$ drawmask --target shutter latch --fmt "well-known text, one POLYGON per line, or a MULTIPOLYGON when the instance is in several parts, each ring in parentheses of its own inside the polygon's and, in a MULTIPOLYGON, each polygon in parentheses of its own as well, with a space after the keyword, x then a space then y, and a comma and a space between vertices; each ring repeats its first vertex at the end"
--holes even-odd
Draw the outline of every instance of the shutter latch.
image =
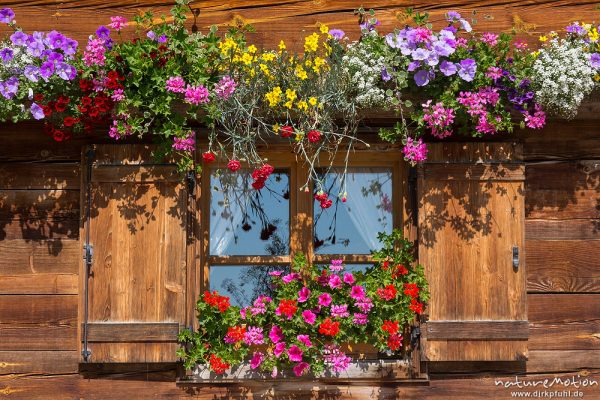
POLYGON ((421 334, 420 327, 418 326, 414 326, 411 331, 410 336, 411 346, 413 350, 418 348, 420 338, 421 334))
POLYGON ((188 187, 188 192, 190 196, 194 196, 195 194, 195 190, 197 182, 196 181, 196 175, 195 171, 191 170, 186 173, 186 179, 188 187))
POLYGON ((519 267, 519 250, 518 246, 513 246, 512 251, 512 261, 513 269, 516 271, 518 271, 519 267))
POLYGON ((93 246, 90 244, 85 244, 84 247, 84 253, 83 258, 84 258, 88 273, 92 271, 91 270, 93 263, 93 246))

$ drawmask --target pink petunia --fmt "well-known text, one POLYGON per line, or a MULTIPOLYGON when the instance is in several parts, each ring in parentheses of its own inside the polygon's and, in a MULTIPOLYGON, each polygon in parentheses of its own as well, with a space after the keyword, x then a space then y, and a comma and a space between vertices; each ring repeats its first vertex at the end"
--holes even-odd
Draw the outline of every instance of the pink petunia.
POLYGON ((302 334, 297 336, 297 340, 304 344, 307 347, 312 347, 312 344, 308 335, 304 334, 302 334))
POLYGON ((302 359, 303 351, 298 347, 299 346, 293 345, 287 350, 287 354, 290 361, 298 362, 302 361, 302 359))
POLYGON ((329 306, 331 304, 332 298, 328 293, 324 293, 320 295, 318 300, 318 304, 325 307, 329 306))
POLYGON ((300 303, 306 302, 309 299, 311 292, 307 287, 303 287, 298 293, 298 300, 296 300, 300 303))
POLYGON ((365 290, 363 286, 354 286, 351 288, 351 292, 350 297, 356 300, 361 300, 365 298, 365 290))
POLYGON ((335 289, 336 289, 342 286, 342 282, 341 278, 337 275, 336 276, 335 274, 330 276, 328 284, 330 288, 335 289))
POLYGON ((264 354, 260 352, 255 352, 251 360, 251 368, 253 369, 257 369, 262 363, 264 359, 264 354))
POLYGON ((278 326, 274 325, 271 329, 269 333, 269 337, 272 342, 275 343, 281 342, 284 338, 282 329, 278 326))
POLYGON ((309 368, 309 364, 306 362, 301 362, 292 368, 296 376, 300 376, 309 368))
POLYGON ((312 311, 308 310, 302 312, 302 316, 303 316, 305 322, 311 325, 313 325, 314 324, 316 320, 316 316, 312 311))
POLYGON ((276 344, 274 350, 273 349, 273 354, 278 358, 280 357, 285 350, 286 346, 286 343, 284 342, 280 342, 276 344))
POLYGON ((351 285, 355 282, 355 281, 354 277, 352 273, 345 273, 343 277, 343 280, 346 284, 351 285))

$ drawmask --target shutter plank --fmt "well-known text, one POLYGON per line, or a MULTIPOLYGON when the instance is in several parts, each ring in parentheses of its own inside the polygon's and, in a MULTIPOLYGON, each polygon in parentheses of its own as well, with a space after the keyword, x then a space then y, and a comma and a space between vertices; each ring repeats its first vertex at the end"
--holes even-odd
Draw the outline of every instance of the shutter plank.
POLYGON ((178 323, 88 323, 88 341, 93 342, 172 342, 176 342, 180 327, 178 323))
POLYGON ((432 321, 425 324, 425 334, 429 340, 437 339, 460 340, 491 340, 496 339, 500 340, 505 339, 527 339, 529 336, 529 325, 528 321, 432 321))

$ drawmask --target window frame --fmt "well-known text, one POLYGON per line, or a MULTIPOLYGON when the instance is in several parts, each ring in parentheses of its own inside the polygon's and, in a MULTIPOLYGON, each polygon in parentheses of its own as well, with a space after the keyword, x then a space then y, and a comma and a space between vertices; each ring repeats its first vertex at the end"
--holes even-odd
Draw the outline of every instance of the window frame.
MULTIPOLYGON (((313 225, 314 213, 314 184, 310 181, 308 193, 298 188, 308 180, 308 172, 287 146, 284 150, 274 149, 262 152, 270 164, 277 169, 289 170, 290 199, 289 240, 290 254, 283 256, 220 256, 210 255, 210 232, 211 172, 220 168, 226 168, 226 163, 216 163, 204 167, 201 174, 201 194, 198 198, 200 224, 199 257, 200 268, 199 291, 201 293, 209 288, 210 267, 230 266, 277 265, 290 265, 295 254, 303 252, 311 263, 326 264, 332 259, 341 258, 347 264, 369 264, 373 262, 373 256, 365 254, 315 254, 313 225)), ((367 167, 390 168, 392 172, 392 228, 404 228, 405 236, 409 228, 405 221, 409 221, 406 211, 406 196, 408 181, 408 169, 401 153, 398 149, 387 146, 383 149, 371 150, 355 150, 348 157, 348 167, 367 167)), ((336 167, 344 167, 347 154, 343 153, 332 158, 328 155, 321 155, 321 164, 336 167)), ((247 164, 242 164, 242 168, 249 168, 247 164)))

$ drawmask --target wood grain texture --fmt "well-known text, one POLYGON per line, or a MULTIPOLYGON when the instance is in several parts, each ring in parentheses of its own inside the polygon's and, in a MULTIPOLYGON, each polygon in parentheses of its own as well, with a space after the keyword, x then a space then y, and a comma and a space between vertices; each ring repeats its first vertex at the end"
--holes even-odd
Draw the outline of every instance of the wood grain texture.
POLYGON ((525 223, 525 236, 527 240, 591 240, 595 241, 600 240, 600 219, 580 219, 560 220, 528 219, 525 223))
POLYGON ((0 350, 13 351, 21 351, 26 350, 30 351, 45 350, 69 350, 73 351, 77 350, 77 330, 75 326, 34 324, 27 323, 25 324, 9 324, 11 325, 0 324, 0 350))
POLYGON ((421 168, 420 172, 425 179, 430 180, 465 181, 486 181, 505 182, 515 181, 519 182, 524 180, 524 165, 508 165, 474 164, 443 164, 439 165, 434 164, 421 168))
POLYGON ((540 131, 525 130, 516 132, 515 136, 521 140, 523 144, 523 159, 528 162, 572 160, 570 161, 587 160, 598 160, 600 157, 600 134, 597 123, 591 116, 586 120, 567 121, 561 120, 556 120, 548 123, 544 129, 540 131), (575 136, 577 139, 573 140, 575 136))
POLYGON ((462 321, 458 322, 454 321, 430 321, 425 324, 424 329, 424 334, 428 340, 495 340, 527 339, 529 336, 529 325, 528 321, 462 321))
MULTIPOLYGON (((420 228, 419 249, 419 260, 425 267, 430 287, 431 298, 428 305, 428 321, 478 321, 483 320, 522 321, 527 320, 526 305, 526 275, 522 268, 515 272, 512 266, 512 246, 523 247, 523 225, 524 217, 523 182, 447 180, 436 178, 428 179, 427 172, 419 176, 419 224, 420 228)), ((423 359, 431 361, 451 361, 520 360, 526 358, 526 340, 487 341, 475 340, 432 340, 428 338, 423 341, 423 359)), ((428 169, 427 162, 422 168, 428 169)))
POLYGON ((583 240, 565 240, 561 241, 549 240, 525 240, 525 253, 528 277, 527 279, 528 291, 538 293, 543 292, 600 293, 600 270, 597 265, 600 258, 600 242, 583 240))
POLYGON ((133 323, 92 323, 88 324, 88 340, 91 342, 164 342, 168 341, 172 342, 176 342, 180 327, 178 323, 133 323))
MULTIPOLYGON (((315 29, 317 23, 322 22, 345 30, 354 39, 359 31, 353 11, 362 5, 360 1, 287 1, 283 2, 265 1, 249 3, 240 0, 226 3, 211 1, 191 5, 201 10, 201 14, 197 21, 198 27, 204 31, 214 23, 225 29, 229 26, 238 26, 249 23, 255 25, 257 32, 251 37, 255 43, 275 46, 281 38, 285 38, 291 47, 301 47, 304 31, 315 29)), ((389 31, 407 22, 405 8, 411 6, 417 10, 430 12, 432 22, 439 27, 445 25, 444 14, 450 6, 466 15, 473 11, 479 11, 477 17, 477 29, 508 32, 513 26, 524 33, 535 35, 554 29, 559 30, 574 20, 594 20, 595 5, 590 2, 565 4, 558 2, 536 2, 534 7, 523 1, 513 2, 505 1, 493 3, 486 2, 434 3, 419 1, 410 3, 395 0, 370 2, 368 6, 376 9, 378 19, 382 22, 381 31, 389 31)), ((154 10, 156 15, 167 14, 171 5, 157 0, 143 1, 121 1, 108 3, 99 1, 70 1, 61 2, 41 1, 14 2, 14 9, 18 20, 26 30, 47 30, 50 26, 83 42, 99 24, 108 24, 111 15, 124 15, 130 19, 141 11, 154 10)), ((134 30, 130 29, 123 33, 128 37, 134 30)))
POLYGON ((58 239, 54 240, 44 240, 40 241, 26 240, 0 240, 0 276, 27 275, 42 273, 56 273, 77 274, 79 260, 82 254, 77 240, 65 240, 58 239))
POLYGON ((78 369, 79 354, 75 351, 0 351, 0 375, 9 374, 61 374, 76 373, 78 369))
MULTIPOLYGON (((549 350, 531 350, 527 366, 527 372, 545 373, 563 371, 574 371, 590 369, 600 369, 600 350, 565 350, 561 351, 549 350)), ((597 391, 593 392, 596 396, 600 391, 597 391)))
POLYGON ((77 314, 77 296, 71 295, 2 295, 0 298, 0 324, 4 325, 17 324, 39 324, 63 326, 76 326, 77 314))
POLYGON ((78 294, 78 275, 74 274, 46 273, 37 273, 39 274, 17 275, 0 275, 0 295, 11 294, 52 294, 59 295, 70 294, 74 295, 78 294))
POLYGON ((53 190, 66 189, 79 189, 79 164, 73 163, 53 163, 45 164, 21 163, 2 163, 0 166, 0 189, 49 189, 53 190))

